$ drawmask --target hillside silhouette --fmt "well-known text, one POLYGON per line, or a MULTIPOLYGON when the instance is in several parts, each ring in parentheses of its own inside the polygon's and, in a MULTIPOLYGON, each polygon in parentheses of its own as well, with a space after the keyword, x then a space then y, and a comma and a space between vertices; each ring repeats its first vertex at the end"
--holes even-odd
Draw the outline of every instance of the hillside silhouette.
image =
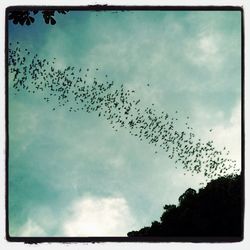
POLYGON ((174 205, 164 205, 164 211, 159 221, 152 222, 151 226, 142 228, 138 231, 132 231, 127 234, 130 237, 142 237, 146 236, 157 237, 216 237, 236 237, 240 240, 242 239, 243 231, 243 216, 242 197, 243 193, 242 186, 242 175, 233 176, 221 177, 208 183, 206 187, 199 189, 198 194, 194 189, 188 188, 179 198, 179 202, 178 206, 174 205))

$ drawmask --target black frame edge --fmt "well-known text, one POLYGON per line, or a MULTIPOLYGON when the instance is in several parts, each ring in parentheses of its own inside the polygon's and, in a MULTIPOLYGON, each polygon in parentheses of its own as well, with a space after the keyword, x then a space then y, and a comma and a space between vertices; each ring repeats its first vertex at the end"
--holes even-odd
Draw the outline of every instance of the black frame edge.
POLYGON ((5 133, 5 203, 5 227, 5 237, 8 242, 23 242, 29 244, 35 244, 48 242, 75 243, 79 243, 83 242, 88 243, 115 242, 150 243, 156 242, 157 243, 181 242, 208 243, 220 243, 239 242, 244 240, 244 229, 245 207, 245 53, 244 15, 244 10, 242 6, 148 6, 150 5, 138 6, 106 5, 71 6, 56 6, 26 5, 8 6, 5 10, 5 133), (86 10, 99 11, 141 11, 139 10, 148 11, 218 11, 241 11, 241 17, 241 67, 241 142, 242 150, 241 148, 242 186, 242 235, 238 237, 137 237, 133 238, 125 237, 20 237, 10 236, 9 231, 9 196, 8 198, 9 190, 8 182, 9 176, 8 170, 9 158, 9 113, 8 106, 9 102, 8 77, 8 43, 9 45, 8 32, 9 27, 8 18, 8 12, 14 10, 27 10, 30 9, 44 10, 49 9, 61 10, 80 11, 86 10))
POLYGON ((175 5, 171 6, 167 6, 145 5, 106 5, 108 4, 101 5, 95 4, 97 5, 91 5, 69 6, 71 5, 65 6, 59 6, 53 5, 49 6, 35 5, 15 5, 7 7, 6 10, 7 12, 13 10, 34 10, 32 9, 41 10, 61 10, 80 11, 84 10, 103 11, 113 10, 116 11, 141 11, 139 10, 148 11, 158 10, 179 11, 191 10, 196 11, 222 11, 220 10, 226 11, 224 10, 231 11, 241 11, 243 7, 237 6, 232 6, 228 5, 222 6, 216 6, 212 5, 208 6, 197 6, 193 5, 185 6, 179 6, 175 5))
POLYGON ((242 145, 241 152, 241 168, 242 166, 241 174, 242 182, 241 180, 242 186, 242 229, 241 227, 242 233, 242 241, 244 238, 244 229, 245 209, 245 36, 244 29, 245 25, 244 20, 245 22, 244 15, 244 11, 242 6, 241 11, 241 40, 242 38, 241 45, 241 147, 242 145))
POLYGON ((9 40, 8 31, 9 27, 8 18, 8 8, 6 8, 5 13, 5 217, 5 236, 7 240, 7 241, 11 241, 11 238, 9 234, 9 196, 8 198, 9 190, 9 184, 8 186, 9 174, 8 168, 9 162, 9 114, 8 110, 9 100, 9 95, 8 84, 9 80, 8 75, 8 48, 9 40))

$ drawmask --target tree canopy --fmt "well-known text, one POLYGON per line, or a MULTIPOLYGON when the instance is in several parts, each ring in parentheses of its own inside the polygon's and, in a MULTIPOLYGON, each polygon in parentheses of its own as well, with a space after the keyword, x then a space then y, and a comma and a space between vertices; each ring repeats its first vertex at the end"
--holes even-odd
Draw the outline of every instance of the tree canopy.
POLYGON ((12 20, 13 24, 28 25, 30 25, 35 22, 35 16, 38 14, 42 14, 44 21, 47 24, 55 25, 56 23, 56 21, 54 17, 56 12, 60 14, 65 14, 69 11, 65 10, 15 10, 13 11, 9 11, 8 16, 8 20, 12 20))
POLYGON ((128 233, 129 237, 145 236, 162 237, 233 237, 242 237, 242 227, 243 223, 242 206, 242 190, 241 175, 235 176, 221 177, 208 183, 205 188, 200 189, 198 193, 193 189, 189 188, 179 198, 179 202, 178 206, 174 205, 164 205, 164 211, 159 222, 157 221, 152 222, 151 226, 142 228, 138 231, 133 231, 128 233))

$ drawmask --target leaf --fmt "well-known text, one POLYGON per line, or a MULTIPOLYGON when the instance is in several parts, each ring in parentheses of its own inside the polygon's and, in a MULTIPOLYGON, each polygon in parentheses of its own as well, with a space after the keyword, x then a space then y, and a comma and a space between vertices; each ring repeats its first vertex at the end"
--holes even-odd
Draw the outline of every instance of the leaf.
POLYGON ((69 11, 66 10, 58 10, 57 12, 61 14, 67 14, 65 13, 69 11))
POLYGON ((53 25, 57 24, 56 23, 55 19, 51 17, 51 24, 53 25))
POLYGON ((22 26, 25 22, 25 19, 23 18, 19 20, 19 22, 22 26))
POLYGON ((30 25, 31 23, 29 19, 26 20, 26 25, 30 25))
POLYGON ((46 24, 49 24, 49 20, 48 16, 44 16, 46 15, 43 16, 46 24))
POLYGON ((30 16, 29 19, 33 24, 35 19, 34 18, 30 16))

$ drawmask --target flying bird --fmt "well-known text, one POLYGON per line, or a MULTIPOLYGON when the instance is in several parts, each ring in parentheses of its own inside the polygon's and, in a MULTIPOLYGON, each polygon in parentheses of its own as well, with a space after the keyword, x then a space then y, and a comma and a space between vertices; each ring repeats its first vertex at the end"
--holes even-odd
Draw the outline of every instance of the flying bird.
MULTIPOLYGON (((98 68, 93 70, 89 67, 77 69, 70 66, 58 70, 54 65, 57 58, 53 58, 52 62, 46 59, 40 59, 36 53, 33 57, 30 51, 21 49, 18 42, 16 48, 11 48, 15 45, 9 44, 8 59, 9 78, 16 95, 21 91, 25 91, 32 94, 41 93, 46 96, 42 99, 47 103, 51 103, 53 112, 60 108, 67 108, 69 112, 80 112, 84 111, 88 113, 95 112, 98 118, 106 120, 116 132, 120 129, 126 129, 131 135, 136 137, 142 142, 150 144, 156 148, 155 154, 158 154, 160 150, 168 154, 169 158, 173 160, 175 164, 192 173, 203 173, 207 180, 216 178, 222 174, 226 174, 229 169, 234 173, 238 172, 235 160, 229 159, 229 153, 224 146, 223 151, 217 150, 213 141, 202 142, 201 139, 196 137, 190 124, 184 121, 186 131, 179 130, 176 122, 180 120, 165 111, 157 112, 154 103, 146 107, 142 105, 141 98, 136 98, 137 92, 133 89, 126 88, 124 84, 119 85, 110 80, 108 74, 105 74, 103 79, 98 80, 94 73, 98 68), (85 71, 89 74, 81 73, 85 71)), ((185 118, 190 121, 190 115, 185 118)), ((180 113, 176 110, 174 115, 180 113)), ((212 132, 212 128, 208 131, 212 132)))

